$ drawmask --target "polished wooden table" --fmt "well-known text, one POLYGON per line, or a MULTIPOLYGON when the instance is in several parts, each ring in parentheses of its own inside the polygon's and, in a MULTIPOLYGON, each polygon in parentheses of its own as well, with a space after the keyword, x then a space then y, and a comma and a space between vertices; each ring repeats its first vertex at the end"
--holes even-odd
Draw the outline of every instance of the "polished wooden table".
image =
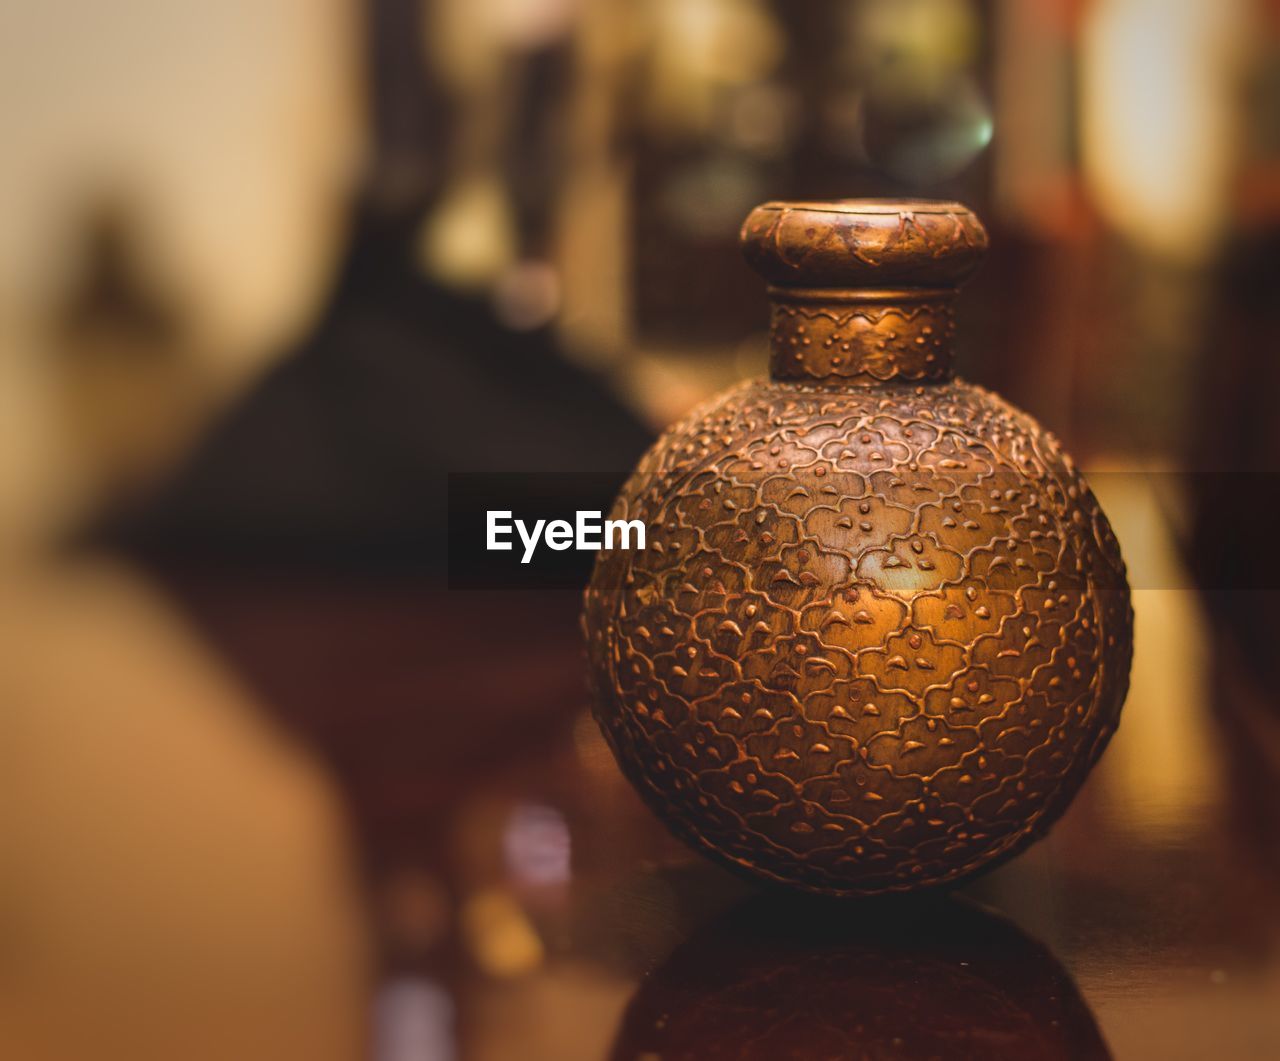
MULTIPOLYGON (((623 782, 586 711, 574 594, 455 594, 418 584, 248 572, 145 571, 106 556, 26 565, 5 575, 0 628, 0 1057, 20 1059, 503 1059, 879 1057, 1258 1059, 1280 1058, 1280 772, 1274 699, 1250 689, 1174 572, 1138 577, 1135 680, 1119 734, 1073 808, 1047 841, 950 898, 829 906, 756 891, 671 841, 623 782)), ((1106 499, 1129 554, 1175 563, 1145 499, 1106 499)))

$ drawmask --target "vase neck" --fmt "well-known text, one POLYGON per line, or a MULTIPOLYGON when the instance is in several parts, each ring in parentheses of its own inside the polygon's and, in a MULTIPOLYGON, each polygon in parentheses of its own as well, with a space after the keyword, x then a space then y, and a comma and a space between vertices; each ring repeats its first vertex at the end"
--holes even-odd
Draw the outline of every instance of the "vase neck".
POLYGON ((775 380, 870 384, 893 381, 924 383, 946 380, 953 375, 954 306, 955 288, 919 288, 898 290, 797 288, 770 286, 771 322, 770 333, 771 375, 775 380))

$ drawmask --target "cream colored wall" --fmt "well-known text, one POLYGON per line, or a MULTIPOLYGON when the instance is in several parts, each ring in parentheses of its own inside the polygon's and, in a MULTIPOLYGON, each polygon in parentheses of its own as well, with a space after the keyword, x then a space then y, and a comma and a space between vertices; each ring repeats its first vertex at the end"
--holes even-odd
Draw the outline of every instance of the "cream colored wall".
POLYGON ((48 315, 69 283, 82 213, 105 195, 121 193, 135 212, 144 265, 189 314, 191 353, 203 386, 213 395, 229 392, 267 362, 306 323, 323 296, 341 238, 341 207, 356 176, 361 156, 358 86, 361 37, 352 0, 112 0, 7 0, 0 13, 0 544, 38 540, 75 502, 78 476, 52 407, 48 315))

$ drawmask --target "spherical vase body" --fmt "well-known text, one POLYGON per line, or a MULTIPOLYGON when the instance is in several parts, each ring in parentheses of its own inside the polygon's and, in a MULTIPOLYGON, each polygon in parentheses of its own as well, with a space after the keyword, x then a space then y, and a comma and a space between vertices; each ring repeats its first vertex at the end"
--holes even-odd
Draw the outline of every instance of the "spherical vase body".
POLYGON ((587 595, 585 615, 596 715, 624 772, 674 833, 721 861, 764 878, 823 893, 857 896, 953 883, 1010 855, 1041 835, 1066 807, 1115 729, 1127 686, 1133 622, 1120 550, 1095 499, 1052 435, 997 397, 950 375, 951 296, 986 244, 974 215, 955 203, 768 204, 752 213, 742 235, 750 259, 773 283, 772 378, 743 384, 702 407, 661 436, 622 490, 611 518, 643 519, 649 534, 645 550, 602 552, 587 595))

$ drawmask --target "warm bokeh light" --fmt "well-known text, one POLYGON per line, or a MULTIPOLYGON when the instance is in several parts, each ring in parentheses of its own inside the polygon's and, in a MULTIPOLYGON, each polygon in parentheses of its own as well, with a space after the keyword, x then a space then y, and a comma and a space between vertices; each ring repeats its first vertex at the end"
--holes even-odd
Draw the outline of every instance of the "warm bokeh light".
POLYGON ((1116 228, 1142 248, 1181 262, 1202 262, 1222 239, 1229 216, 1229 193, 1240 135, 1238 101, 1244 88, 1241 74, 1249 23, 1247 0, 1099 0, 1091 5, 1083 27, 1081 113, 1084 171, 1099 208, 1116 228))

